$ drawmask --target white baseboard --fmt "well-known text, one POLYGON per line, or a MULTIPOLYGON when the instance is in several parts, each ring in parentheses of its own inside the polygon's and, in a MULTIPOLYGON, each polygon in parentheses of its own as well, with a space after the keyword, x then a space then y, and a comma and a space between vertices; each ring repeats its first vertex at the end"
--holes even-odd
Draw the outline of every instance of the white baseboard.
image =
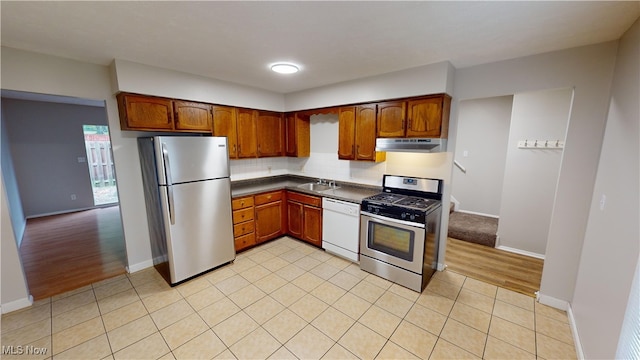
POLYGON ((479 212, 476 212, 464 210, 456 210, 457 212, 469 214, 482 216, 486 217, 495 218, 499 219, 499 216, 497 215, 488 214, 479 212))
POLYGON ((153 266, 154 264, 152 259, 149 259, 149 260, 127 266, 126 269, 128 273, 133 273, 153 266))
POLYGON ((537 295, 537 299, 539 303, 564 311, 567 311, 569 304, 567 301, 558 299, 547 295, 541 294, 538 291, 537 295))
POLYGON ((545 255, 531 252, 514 248, 509 247, 500 245, 495 248, 497 249, 518 254, 536 258, 544 260, 545 259, 545 255))
POLYGON ((31 306, 32 306, 33 302, 33 298, 30 294, 29 296, 24 298, 20 299, 7 303, 1 305, 1 310, 0 310, 2 314, 8 313, 14 311, 31 306))
POLYGON ((574 344, 577 356, 579 360, 583 360, 585 359, 583 350, 582 346, 577 329, 577 327, 572 309, 570 304, 568 304, 567 313, 572 333, 574 341, 574 344))

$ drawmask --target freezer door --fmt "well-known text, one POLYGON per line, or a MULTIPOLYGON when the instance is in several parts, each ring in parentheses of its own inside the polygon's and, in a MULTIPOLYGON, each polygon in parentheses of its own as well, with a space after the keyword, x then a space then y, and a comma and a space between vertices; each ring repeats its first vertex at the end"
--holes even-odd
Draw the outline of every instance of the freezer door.
POLYGON ((229 177, 230 172, 226 137, 205 137, 183 136, 159 136, 153 138, 153 143, 158 172, 158 181, 160 185, 185 183, 186 182, 229 177))
POLYGON ((169 262, 171 283, 176 283, 231 261, 235 259, 232 218, 230 187, 230 182, 228 178, 173 185, 173 225, 168 216, 169 212, 168 195, 166 187, 160 187, 169 262))

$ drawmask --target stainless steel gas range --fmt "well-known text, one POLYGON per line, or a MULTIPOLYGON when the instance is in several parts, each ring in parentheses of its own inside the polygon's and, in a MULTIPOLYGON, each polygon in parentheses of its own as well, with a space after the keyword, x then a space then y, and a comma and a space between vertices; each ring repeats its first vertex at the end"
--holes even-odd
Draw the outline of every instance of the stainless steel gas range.
POLYGON ((363 199, 361 207, 360 263, 361 269, 379 276, 418 292, 423 290, 437 267, 438 245, 440 229, 442 190, 442 180, 434 179, 384 175, 383 180, 383 192, 363 199))

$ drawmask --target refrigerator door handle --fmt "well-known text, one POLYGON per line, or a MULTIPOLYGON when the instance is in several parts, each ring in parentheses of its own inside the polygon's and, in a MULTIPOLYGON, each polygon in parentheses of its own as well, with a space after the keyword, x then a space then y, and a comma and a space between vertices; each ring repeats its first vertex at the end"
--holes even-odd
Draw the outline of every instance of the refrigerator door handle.
POLYGON ((166 147, 166 143, 162 143, 162 149, 163 159, 165 170, 166 184, 168 196, 168 204, 169 214, 171 225, 175 225, 174 202, 173 193, 173 189, 171 173, 169 157, 169 153, 166 147))

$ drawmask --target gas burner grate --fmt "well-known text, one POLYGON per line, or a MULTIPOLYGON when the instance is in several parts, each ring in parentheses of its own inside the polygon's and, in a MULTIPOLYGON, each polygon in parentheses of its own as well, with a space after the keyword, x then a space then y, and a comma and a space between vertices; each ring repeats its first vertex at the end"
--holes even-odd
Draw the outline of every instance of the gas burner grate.
POLYGON ((398 194, 384 193, 380 193, 369 197, 364 200, 366 200, 374 202, 385 203, 390 204, 400 200, 404 199, 406 196, 398 194))
POLYGON ((417 197, 409 196, 395 203, 395 205, 404 206, 420 209, 426 209, 433 205, 436 201, 428 199, 417 197))

